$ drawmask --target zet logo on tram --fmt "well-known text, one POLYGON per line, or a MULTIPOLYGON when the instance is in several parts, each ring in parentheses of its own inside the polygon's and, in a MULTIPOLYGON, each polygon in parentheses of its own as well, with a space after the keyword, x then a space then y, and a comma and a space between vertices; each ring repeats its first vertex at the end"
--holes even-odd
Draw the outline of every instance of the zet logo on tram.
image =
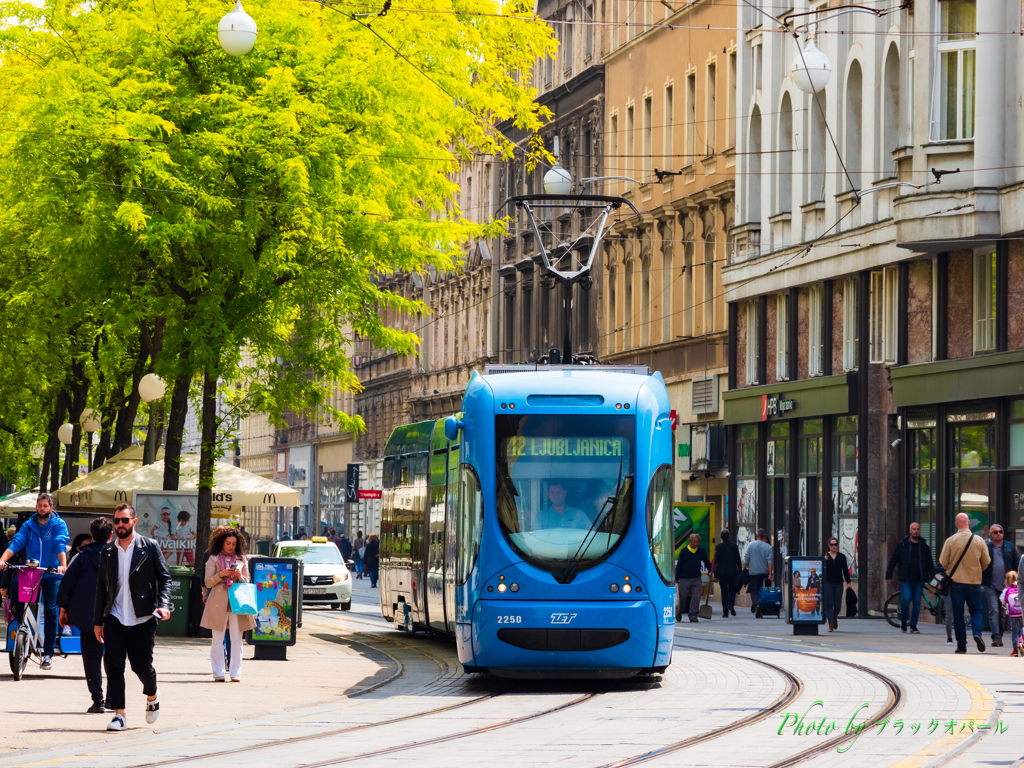
POLYGON ((551 624, 568 624, 579 614, 573 613, 553 613, 551 616, 551 624))

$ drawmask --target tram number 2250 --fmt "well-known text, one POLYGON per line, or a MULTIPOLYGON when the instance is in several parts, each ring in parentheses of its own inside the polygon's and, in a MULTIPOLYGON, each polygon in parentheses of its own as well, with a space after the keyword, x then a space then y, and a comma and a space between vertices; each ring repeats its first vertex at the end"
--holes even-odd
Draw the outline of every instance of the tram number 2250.
POLYGON ((518 615, 499 615, 497 618, 497 624, 522 624, 522 617, 518 615))

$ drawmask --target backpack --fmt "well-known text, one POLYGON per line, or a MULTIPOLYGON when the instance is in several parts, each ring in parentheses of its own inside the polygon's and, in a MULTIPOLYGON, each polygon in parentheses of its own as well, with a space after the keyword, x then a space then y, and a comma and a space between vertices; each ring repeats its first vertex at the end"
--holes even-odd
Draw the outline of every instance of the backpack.
POLYGON ((1005 599, 1007 616, 1015 618, 1021 618, 1022 612, 1018 585, 1014 585, 1006 589, 1005 599))

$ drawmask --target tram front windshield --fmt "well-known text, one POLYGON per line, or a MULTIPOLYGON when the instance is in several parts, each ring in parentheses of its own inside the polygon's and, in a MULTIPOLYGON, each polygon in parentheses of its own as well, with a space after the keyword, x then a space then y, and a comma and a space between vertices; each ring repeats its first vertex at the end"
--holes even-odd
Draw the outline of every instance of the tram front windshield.
POLYGON ((505 415, 496 416, 497 462, 497 502, 499 523, 507 541, 524 560, 539 568, 556 573, 584 570, 604 560, 618 545, 628 530, 632 514, 634 416, 589 416, 536 414, 519 416, 505 415))

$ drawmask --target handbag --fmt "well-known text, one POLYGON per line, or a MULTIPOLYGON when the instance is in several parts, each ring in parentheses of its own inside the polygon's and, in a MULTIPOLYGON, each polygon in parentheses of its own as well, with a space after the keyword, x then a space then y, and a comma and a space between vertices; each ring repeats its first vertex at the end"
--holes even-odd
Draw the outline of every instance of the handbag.
POLYGON ((737 578, 736 584, 738 589, 742 588, 750 583, 750 575, 748 569, 743 568, 737 578))
POLYGON ((950 592, 953 574, 955 573, 960 563, 973 542, 974 535, 972 534, 952 569, 949 573, 942 573, 937 575, 936 578, 939 579, 939 592, 943 597, 948 596, 950 592))
POLYGON ((358 554, 360 559, 363 559, 365 556, 365 552, 366 548, 365 546, 358 548, 358 554))
POLYGON ((239 615, 255 615, 257 612, 255 584, 246 582, 232 584, 229 590, 229 600, 232 613, 239 615))

